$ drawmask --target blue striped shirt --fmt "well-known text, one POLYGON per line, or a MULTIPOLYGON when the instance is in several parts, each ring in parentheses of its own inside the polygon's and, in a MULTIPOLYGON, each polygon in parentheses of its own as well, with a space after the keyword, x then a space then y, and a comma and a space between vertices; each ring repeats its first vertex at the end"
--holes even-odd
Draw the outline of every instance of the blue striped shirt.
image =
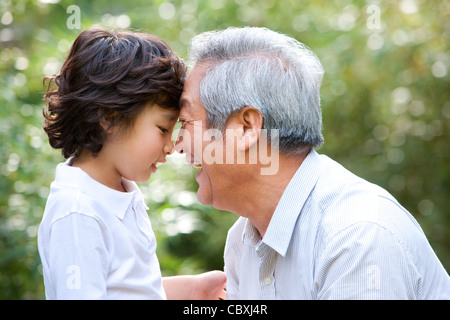
POLYGON ((385 190, 356 176, 325 155, 319 155, 313 149, 298 169, 285 190, 277 206, 263 239, 248 219, 241 216, 228 233, 224 255, 227 280, 227 299, 450 299, 450 278, 429 244, 417 221, 385 190))

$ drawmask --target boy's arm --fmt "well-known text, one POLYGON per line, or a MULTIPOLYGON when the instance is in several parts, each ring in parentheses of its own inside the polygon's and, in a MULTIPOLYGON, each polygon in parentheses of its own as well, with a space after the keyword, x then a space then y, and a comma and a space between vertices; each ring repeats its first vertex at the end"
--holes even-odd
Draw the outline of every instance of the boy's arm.
POLYGON ((48 251, 50 268, 49 272, 50 276, 49 280, 54 299, 106 299, 106 275, 108 268, 108 263, 109 257, 103 237, 103 230, 97 221, 91 217, 83 214, 76 213, 72 213, 60 219, 53 223, 52 228, 48 251))
POLYGON ((168 277, 163 277, 163 284, 168 300, 212 300, 225 299, 226 294, 224 290, 226 279, 224 272, 220 271, 212 271, 196 275, 188 275, 168 277))

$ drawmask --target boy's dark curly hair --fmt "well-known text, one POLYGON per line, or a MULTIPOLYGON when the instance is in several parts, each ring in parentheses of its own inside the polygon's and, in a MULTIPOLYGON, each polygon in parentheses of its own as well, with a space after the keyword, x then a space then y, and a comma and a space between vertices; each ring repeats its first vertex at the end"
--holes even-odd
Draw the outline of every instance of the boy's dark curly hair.
POLYGON ((94 156, 101 150, 106 137, 106 130, 101 125, 102 119, 108 118, 110 126, 118 126, 123 129, 129 128, 147 103, 155 103, 161 107, 171 109, 178 109, 186 73, 186 68, 182 60, 174 54, 168 45, 157 36, 126 31, 111 31, 95 28, 82 31, 74 42, 60 72, 56 77, 45 77, 44 82, 49 81, 47 92, 44 97, 45 105, 43 112, 45 120, 43 126, 49 138, 50 145, 54 148, 61 148, 64 158, 78 157, 84 149, 90 151, 94 156), (56 88, 49 89, 54 80, 56 88))

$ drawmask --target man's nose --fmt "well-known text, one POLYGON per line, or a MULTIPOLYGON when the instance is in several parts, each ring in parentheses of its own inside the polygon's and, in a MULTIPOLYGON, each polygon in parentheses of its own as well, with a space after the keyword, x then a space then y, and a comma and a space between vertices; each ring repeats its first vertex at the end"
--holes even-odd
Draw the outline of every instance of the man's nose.
POLYGON ((174 146, 174 150, 179 153, 182 154, 183 152, 183 142, 182 144, 183 138, 182 133, 180 129, 180 132, 178 134, 177 139, 174 146))

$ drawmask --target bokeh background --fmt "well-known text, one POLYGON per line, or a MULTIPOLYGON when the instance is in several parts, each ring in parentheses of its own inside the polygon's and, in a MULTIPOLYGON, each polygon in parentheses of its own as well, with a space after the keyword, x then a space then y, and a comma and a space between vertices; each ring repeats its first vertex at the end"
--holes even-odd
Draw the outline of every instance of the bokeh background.
MULTIPOLYGON (((318 151, 330 156, 357 174, 387 189, 416 217, 445 268, 450 271, 450 176, 449 155, 450 105, 449 70, 450 3, 446 1, 404 0, 361 1, 241 0, 125 0, 68 1, 62 0, 0 0, 0 299, 44 299, 44 289, 36 236, 56 164, 64 160, 59 151, 51 149, 42 128, 43 77, 57 74, 73 40, 82 30, 97 24, 109 28, 127 28, 156 34, 166 40, 176 53, 186 59, 189 39, 200 32, 232 26, 264 26, 289 35, 308 45, 320 57, 325 69, 322 93, 325 145, 318 151), (72 4, 79 8, 79 30, 75 21, 77 12, 68 9, 72 4)), ((195 170, 189 167, 182 157, 175 155, 146 183, 140 185, 150 209, 149 213, 158 241, 158 253, 163 275, 190 274, 223 267, 223 249, 227 231, 237 218, 234 214, 199 205, 196 195, 195 170)))

